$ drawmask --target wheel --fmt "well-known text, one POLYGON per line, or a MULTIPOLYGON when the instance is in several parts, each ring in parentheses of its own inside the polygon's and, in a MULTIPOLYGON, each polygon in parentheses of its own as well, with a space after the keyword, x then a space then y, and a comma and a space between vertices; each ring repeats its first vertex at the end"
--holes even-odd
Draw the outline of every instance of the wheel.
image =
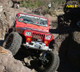
POLYGON ((41 59, 43 60, 37 60, 39 61, 35 60, 35 64, 36 62, 35 66, 36 64, 39 66, 36 66, 37 71, 40 72, 55 72, 57 69, 59 65, 59 61, 60 63, 59 58, 59 57, 56 53, 52 52, 46 52, 46 56, 41 59), (45 58, 45 59, 44 60, 44 58, 45 58))
POLYGON ((20 35, 16 32, 12 32, 12 34, 11 32, 5 40, 3 44, 3 47, 10 50, 14 56, 16 53, 17 53, 21 45, 22 41, 22 39, 20 35))

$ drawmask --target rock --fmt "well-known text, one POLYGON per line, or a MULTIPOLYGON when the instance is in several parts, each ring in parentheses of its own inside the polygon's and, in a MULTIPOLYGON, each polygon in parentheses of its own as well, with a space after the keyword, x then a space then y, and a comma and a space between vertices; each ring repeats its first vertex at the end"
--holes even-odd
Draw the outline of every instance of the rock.
POLYGON ((11 0, 9 1, 8 2, 9 7, 12 7, 13 6, 13 2, 11 0))
POLYGON ((3 6, 1 4, 0 8, 0 12, 4 11, 3 10, 3 6))
POLYGON ((23 65, 21 62, 21 61, 14 59, 14 58, 11 52, 7 50, 2 47, 0 47, 0 50, 7 51, 5 52, 7 53, 3 53, 0 51, 0 72, 31 72, 31 70, 24 66, 23 65))
POLYGON ((4 38, 2 37, 3 35, 3 29, 4 31, 3 26, 4 24, 1 18, 0 19, 0 38, 4 38))
POLYGON ((54 46, 58 52, 62 44, 62 42, 70 35, 66 34, 61 34, 63 35, 58 35, 57 39, 56 37, 55 40, 55 44, 54 45, 56 46, 54 46))
POLYGON ((80 44, 80 32, 79 31, 75 31, 74 33, 73 31, 73 40, 79 44, 80 44))
POLYGON ((18 9, 20 6, 18 3, 15 3, 14 6, 14 8, 18 9))

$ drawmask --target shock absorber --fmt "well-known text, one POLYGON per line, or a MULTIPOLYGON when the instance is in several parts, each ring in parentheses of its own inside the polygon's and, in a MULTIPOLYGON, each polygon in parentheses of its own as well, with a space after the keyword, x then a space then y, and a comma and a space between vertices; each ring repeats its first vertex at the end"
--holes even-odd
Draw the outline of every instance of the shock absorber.
POLYGON ((45 64, 46 61, 48 64, 48 59, 46 58, 47 56, 47 52, 43 52, 39 58, 39 60, 43 63, 41 64, 45 64))

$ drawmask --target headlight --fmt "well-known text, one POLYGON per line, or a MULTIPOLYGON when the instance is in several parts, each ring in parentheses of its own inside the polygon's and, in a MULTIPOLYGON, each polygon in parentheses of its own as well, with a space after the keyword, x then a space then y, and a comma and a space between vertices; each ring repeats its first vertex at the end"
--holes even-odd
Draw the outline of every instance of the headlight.
POLYGON ((51 35, 46 35, 46 39, 49 40, 51 39, 51 35))
POLYGON ((31 32, 26 32, 25 36, 26 35, 27 36, 31 36, 31 32))

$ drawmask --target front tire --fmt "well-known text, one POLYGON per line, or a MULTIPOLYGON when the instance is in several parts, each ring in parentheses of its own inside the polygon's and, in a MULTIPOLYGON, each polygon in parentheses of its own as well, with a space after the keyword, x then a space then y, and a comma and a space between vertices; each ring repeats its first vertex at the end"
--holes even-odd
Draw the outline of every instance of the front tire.
POLYGON ((12 34, 11 32, 5 40, 3 44, 3 47, 10 50, 14 56, 16 53, 17 53, 21 45, 22 41, 22 39, 20 35, 16 32, 12 32, 12 34))
POLYGON ((40 66, 37 66, 36 70, 37 68, 38 72, 55 72, 59 66, 59 61, 60 63, 59 56, 58 57, 57 53, 53 52, 46 52, 47 56, 46 54, 46 58, 49 62, 47 63, 45 62, 42 64, 42 62, 38 61, 38 64, 36 60, 37 65, 38 65, 40 66), (41 64, 41 65, 40 65, 40 64, 41 64))

